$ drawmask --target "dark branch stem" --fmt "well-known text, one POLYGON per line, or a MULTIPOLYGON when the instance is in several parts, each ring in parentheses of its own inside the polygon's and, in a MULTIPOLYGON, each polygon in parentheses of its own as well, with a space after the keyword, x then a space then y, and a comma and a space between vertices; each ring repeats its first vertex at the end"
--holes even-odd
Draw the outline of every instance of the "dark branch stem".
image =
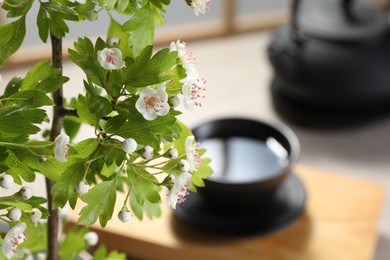
MULTIPOLYGON (((59 250, 58 241, 59 217, 58 210, 54 210, 52 206, 52 198, 51 191, 54 184, 53 180, 46 179, 46 184, 48 203, 48 207, 50 215, 48 222, 48 254, 47 259, 54 260, 58 260, 59 256, 58 252, 59 250)), ((50 141, 54 141, 56 137, 60 134, 64 123, 63 93, 62 85, 57 91, 53 93, 52 97, 55 104, 53 111, 53 118, 50 137, 50 141)), ((62 76, 62 39, 51 35, 52 55, 52 63, 53 67, 60 69, 60 73, 62 76)))
POLYGON ((78 117, 77 110, 75 109, 64 108, 63 111, 64 115, 74 116, 78 117))

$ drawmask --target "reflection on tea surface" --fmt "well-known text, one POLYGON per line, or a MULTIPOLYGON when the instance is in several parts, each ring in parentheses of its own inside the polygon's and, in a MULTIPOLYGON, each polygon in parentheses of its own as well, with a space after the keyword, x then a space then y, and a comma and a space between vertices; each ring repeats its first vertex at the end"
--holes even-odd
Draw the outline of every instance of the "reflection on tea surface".
POLYGON ((243 137, 230 137, 226 139, 214 138, 202 140, 200 145, 207 150, 206 156, 212 159, 211 166, 215 172, 209 178, 210 180, 228 182, 248 182, 265 179, 269 178, 278 174, 282 168, 288 164, 288 152, 278 141, 271 137, 266 140, 265 142, 261 140, 243 137))

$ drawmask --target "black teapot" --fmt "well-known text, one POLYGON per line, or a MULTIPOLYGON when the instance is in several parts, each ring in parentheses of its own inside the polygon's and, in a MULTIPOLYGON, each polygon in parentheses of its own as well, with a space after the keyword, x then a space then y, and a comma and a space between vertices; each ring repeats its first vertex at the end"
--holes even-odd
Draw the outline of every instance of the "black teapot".
POLYGON ((292 14, 290 23, 281 26, 276 32, 268 48, 268 56, 274 71, 274 77, 271 84, 271 89, 273 104, 277 112, 285 118, 302 125, 323 127, 348 126, 384 117, 390 114, 390 31, 387 13, 375 8, 360 1, 344 0, 293 0, 292 5, 292 14))

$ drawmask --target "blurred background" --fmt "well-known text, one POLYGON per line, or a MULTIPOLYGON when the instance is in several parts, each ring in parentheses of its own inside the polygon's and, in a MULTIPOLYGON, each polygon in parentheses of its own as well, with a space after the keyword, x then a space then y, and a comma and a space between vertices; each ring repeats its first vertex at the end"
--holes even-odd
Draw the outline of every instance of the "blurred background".
MULTIPOLYGON (((288 21, 292 2, 285 0, 264 1, 242 0, 212 0, 211 9, 207 14, 195 17, 192 10, 186 6, 185 1, 173 0, 167 11, 166 25, 156 31, 156 46, 166 46, 172 41, 179 39, 187 41, 198 62, 198 70, 207 80, 207 96, 202 107, 183 114, 181 120, 192 127, 210 119, 231 116, 240 116, 269 121, 282 121, 293 129, 301 142, 302 152, 300 163, 323 170, 365 179, 383 184, 386 190, 386 196, 381 218, 378 223, 378 242, 375 254, 375 259, 385 260, 390 258, 390 116, 370 123, 345 128, 307 127, 293 123, 278 114, 273 107, 270 86, 274 72, 267 55, 267 49, 274 35, 274 30, 288 21)), ((50 57, 50 44, 41 44, 37 34, 36 24, 27 22, 27 37, 23 47, 0 72, 5 83, 15 75, 24 76, 32 62, 50 57)), ((71 33, 64 43, 64 50, 72 46, 72 41, 83 35, 94 37, 105 37, 105 32, 100 28, 107 28, 110 18, 101 11, 97 22, 69 23, 71 33)), ((64 63, 64 74, 72 77, 65 87, 65 95, 69 98, 81 91, 83 73, 68 62, 64 63)), ((80 136, 91 134, 87 129, 80 136)), ((2 13, 0 22, 7 20, 2 13)), ((4 85, 0 87, 0 94, 3 90, 4 85)), ((124 17, 115 17, 120 21, 124 17)))

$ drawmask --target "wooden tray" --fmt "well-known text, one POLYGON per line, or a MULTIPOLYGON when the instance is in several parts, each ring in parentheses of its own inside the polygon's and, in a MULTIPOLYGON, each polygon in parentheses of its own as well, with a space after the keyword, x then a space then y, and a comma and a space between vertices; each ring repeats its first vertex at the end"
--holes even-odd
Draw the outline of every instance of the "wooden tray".
MULTIPOLYGON (((135 219, 127 223, 122 223, 114 217, 104 230, 100 229, 97 224, 94 228, 100 235, 100 241, 106 244, 108 248, 118 250, 126 253, 131 257, 146 259, 278 259, 372 259, 377 238, 377 222, 380 215, 385 191, 381 185, 367 181, 321 171, 303 166, 296 166, 295 171, 307 188, 308 198, 305 212, 295 223, 284 229, 272 234, 264 236, 254 236, 236 239, 219 237, 197 231, 190 228, 179 222, 172 214, 164 200, 163 215, 158 219, 151 220, 145 219, 141 222, 135 219)), ((116 212, 120 208, 119 203, 116 212)))

